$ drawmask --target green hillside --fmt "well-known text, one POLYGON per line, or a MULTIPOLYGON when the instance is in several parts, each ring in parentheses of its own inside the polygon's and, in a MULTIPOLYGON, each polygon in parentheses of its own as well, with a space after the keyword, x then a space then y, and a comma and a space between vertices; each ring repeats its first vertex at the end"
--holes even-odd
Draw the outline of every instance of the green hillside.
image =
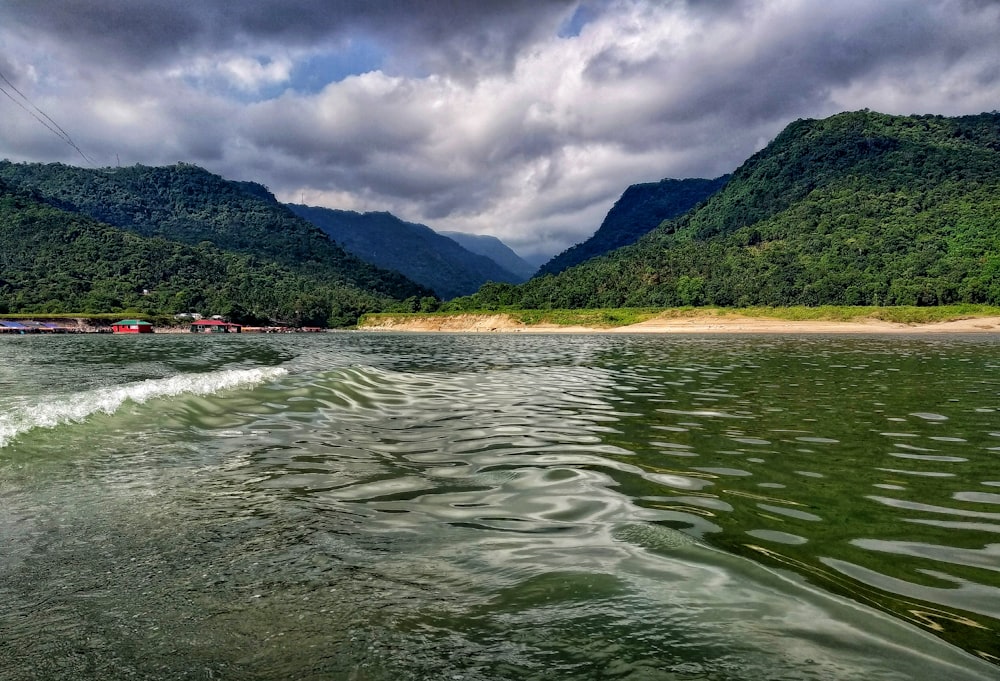
POLYGON ((556 275, 537 278, 519 287, 489 285, 472 297, 451 302, 452 309, 488 308, 506 305, 528 308, 630 307, 688 305, 740 306, 759 305, 936 305, 962 302, 1000 304, 1000 112, 947 119, 940 116, 892 116, 864 111, 792 123, 767 147, 747 160, 732 176, 727 185, 698 209, 664 224, 634 244, 556 275))
POLYGON ((658 182, 637 184, 628 187, 608 213, 598 230, 588 239, 564 251, 543 265, 538 271, 536 276, 558 273, 593 258, 633 243, 666 220, 675 218, 687 212, 716 192, 728 181, 729 175, 713 179, 690 178, 681 180, 665 179, 658 182))
POLYGON ((442 300, 472 294, 488 281, 519 282, 523 280, 488 258, 468 250, 455 241, 436 232, 424 225, 407 222, 387 212, 371 212, 365 213, 293 204, 287 205, 295 214, 320 228, 337 244, 366 262, 399 272, 434 291, 442 300))
POLYGON ((136 166, 120 168, 86 169, 58 164, 18 164, 0 161, 0 178, 11 186, 30 190, 55 207, 148 237, 156 237, 193 246, 208 243, 219 249, 263 259, 327 285, 362 289, 383 297, 401 299, 431 295, 430 291, 396 273, 375 267, 342 250, 319 229, 295 215, 275 199, 265 187, 254 183, 230 181, 189 163, 163 167, 136 166))
POLYGON ((0 179, 0 313, 96 313, 129 311, 155 315, 194 311, 209 314, 224 314, 239 322, 332 326, 353 324, 362 313, 393 308, 396 302, 385 296, 343 285, 325 284, 270 261, 255 256, 222 251, 206 241, 193 246, 157 237, 147 237, 103 224, 87 216, 56 208, 30 192, 12 188, 0 179))

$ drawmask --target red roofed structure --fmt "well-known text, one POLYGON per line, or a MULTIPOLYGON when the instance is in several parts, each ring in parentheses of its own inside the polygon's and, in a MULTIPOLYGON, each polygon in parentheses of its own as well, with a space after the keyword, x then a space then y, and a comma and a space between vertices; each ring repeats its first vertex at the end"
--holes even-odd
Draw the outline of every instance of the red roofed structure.
POLYGON ((197 320, 192 323, 190 329, 192 333, 241 333, 242 329, 241 325, 218 320, 211 319, 209 320, 197 320))
POLYGON ((111 325, 114 333, 153 333, 153 325, 145 321, 133 319, 129 319, 116 322, 111 325))

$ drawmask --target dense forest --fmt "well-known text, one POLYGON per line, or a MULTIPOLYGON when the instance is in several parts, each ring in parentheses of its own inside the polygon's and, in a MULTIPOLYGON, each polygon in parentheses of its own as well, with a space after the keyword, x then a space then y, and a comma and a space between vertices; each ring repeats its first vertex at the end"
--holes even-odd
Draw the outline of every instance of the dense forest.
POLYGON ((194 246, 207 242, 224 251, 246 254, 275 263, 328 285, 351 287, 398 299, 431 294, 396 272, 380 269, 344 251, 315 226, 296 216, 257 183, 230 181, 191 164, 156 167, 136 166, 117 168, 87 169, 59 164, 19 164, 1 161, 0 176, 10 186, 33 191, 42 200, 65 211, 85 215, 106 224, 149 237, 157 237, 194 246))
POLYGON ((504 269, 493 260, 468 250, 455 241, 423 225, 404 221, 388 212, 370 212, 364 213, 294 204, 287 204, 291 211, 318 227, 348 252, 374 265, 399 272, 434 291, 437 296, 445 300, 474 293, 487 281, 518 283, 525 280, 504 269))
MULTIPOLYGON (((414 308, 419 299, 431 293, 396 273, 379 270, 344 253, 319 232, 288 213, 292 222, 275 222, 271 211, 241 213, 246 204, 266 205, 269 194, 261 187, 228 182, 195 168, 192 177, 208 176, 210 188, 223 184, 222 199, 207 189, 197 201, 190 198, 191 186, 185 181, 163 190, 189 196, 187 207, 169 214, 150 197, 127 193, 119 204, 103 193, 109 186, 97 179, 98 190, 50 179, 49 196, 43 193, 45 187, 18 186, 3 177, 27 170, 44 179, 46 166, 24 166, 4 162, 0 168, 0 313, 89 313, 129 311, 151 315, 191 312, 222 314, 237 322, 332 326, 352 325, 361 314, 373 311, 414 308), (91 218, 101 205, 106 217, 126 223, 129 208, 139 211, 130 223, 144 226, 133 231, 91 218), (303 264, 279 253, 282 243, 316 248, 303 264), (261 248, 246 240, 236 249, 225 233, 227 227, 236 241, 241 226, 250 223, 246 230, 261 235, 261 248), (184 211, 193 214, 189 221, 175 217, 184 211), (151 228, 160 217, 165 224, 159 231, 151 228), (184 238, 172 238, 185 229, 191 230, 184 238), (214 221, 223 226, 216 232, 209 225, 214 221), (91 210, 76 211, 81 203, 91 210)), ((99 172, 82 170, 78 177, 96 177, 99 172)), ((68 167, 60 166, 56 174, 65 176, 68 167)), ((175 169, 185 172, 194 167, 180 166, 175 169)))
POLYGON ((819 120, 797 120, 734 172, 726 186, 696 209, 663 224, 633 244, 555 275, 538 277, 520 286, 489 284, 473 296, 448 303, 448 310, 500 307, 545 308, 704 305, 727 306, 772 305, 932 305, 962 302, 1000 304, 1000 112, 953 118, 937 116, 893 116, 861 111, 819 120))
POLYGON ((713 179, 691 178, 680 180, 666 178, 658 182, 637 184, 629 186, 608 213, 598 230, 587 240, 564 251, 546 263, 538 270, 537 275, 556 274, 590 259, 631 244, 660 225, 663 221, 675 218, 687 212, 721 189, 728 180, 729 175, 713 179))

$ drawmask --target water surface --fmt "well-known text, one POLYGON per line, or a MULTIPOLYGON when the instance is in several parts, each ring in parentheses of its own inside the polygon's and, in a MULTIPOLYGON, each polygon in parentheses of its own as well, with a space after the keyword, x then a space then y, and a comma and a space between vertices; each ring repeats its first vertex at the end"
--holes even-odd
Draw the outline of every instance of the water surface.
POLYGON ((0 338, 0 674, 0 680, 43 679, 945 679, 996 679, 1000 657, 1000 340, 986 336, 900 337, 413 335, 334 333, 286 336, 85 336, 0 338))

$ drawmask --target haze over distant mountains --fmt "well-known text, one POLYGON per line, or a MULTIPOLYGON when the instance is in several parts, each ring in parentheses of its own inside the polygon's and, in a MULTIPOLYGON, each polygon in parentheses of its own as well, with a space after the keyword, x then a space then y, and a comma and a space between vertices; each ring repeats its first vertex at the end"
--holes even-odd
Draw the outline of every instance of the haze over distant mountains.
POLYGON ((387 212, 362 213, 293 204, 288 207, 296 214, 320 228, 347 251, 372 264, 400 272, 412 280, 430 288, 441 298, 446 300, 459 296, 472 294, 488 281, 518 283, 527 279, 503 268, 490 258, 467 249, 451 238, 441 235, 424 225, 406 222, 387 212))
POLYGON ((489 258, 506 270, 519 277, 521 281, 526 281, 536 272, 537 266, 531 264, 521 257, 498 238, 490 235, 480 235, 449 231, 440 231, 439 233, 452 239, 469 251, 489 258))

